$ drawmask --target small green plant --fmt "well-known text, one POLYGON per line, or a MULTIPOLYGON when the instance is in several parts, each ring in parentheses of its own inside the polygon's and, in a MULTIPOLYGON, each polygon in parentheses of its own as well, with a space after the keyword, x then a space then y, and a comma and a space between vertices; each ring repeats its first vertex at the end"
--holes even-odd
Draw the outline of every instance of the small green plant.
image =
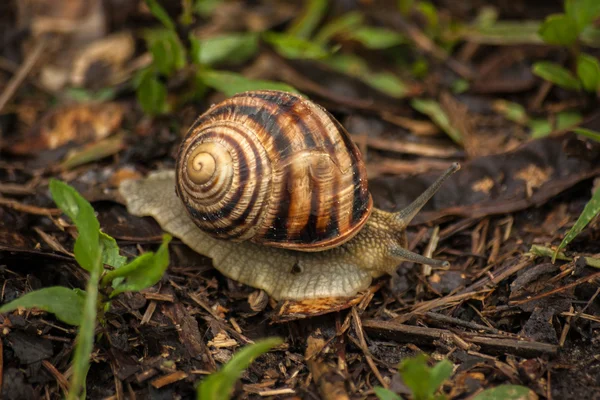
MULTIPOLYGON (((428 357, 424 354, 420 354, 404 360, 399 365, 398 369, 404 383, 410 390, 412 400, 442 400, 447 399, 446 395, 440 392, 442 384, 452 375, 453 369, 453 364, 447 360, 443 360, 437 363, 432 367, 428 367, 428 357)), ((476 395, 472 400, 512 400, 527 399, 532 394, 531 390, 523 386, 515 385, 501 385, 497 387, 485 390, 476 395)), ((387 389, 380 387, 373 388, 379 400, 402 400, 403 398, 397 394, 387 389)))
MULTIPOLYGON (((436 394, 440 389, 443 382, 449 378, 453 371, 453 366, 451 362, 447 360, 443 360, 439 362, 432 367, 427 366, 428 358, 424 353, 417 356, 403 360, 398 367, 399 372, 402 377, 404 384, 411 390, 413 400, 439 400, 447 398, 442 394, 436 394)), ((380 387, 376 387, 375 392, 379 399, 384 400, 402 400, 400 396, 390 390, 380 387)))
POLYGON ((156 253, 148 252, 134 259, 128 263, 126 258, 119 254, 120 250, 114 238, 102 232, 91 204, 86 200, 72 187, 63 182, 52 179, 50 183, 50 192, 55 203, 74 223, 78 234, 74 247, 74 253, 77 263, 90 274, 85 291, 58 286, 45 288, 30 292, 0 307, 0 313, 10 312, 18 308, 37 308, 54 314, 60 321, 79 327, 73 358, 73 373, 67 398, 72 399, 85 398, 85 382, 94 341, 94 334, 97 322, 104 320, 104 312, 110 305, 110 299, 120 293, 127 291, 138 291, 154 285, 160 280, 169 263, 168 245, 171 239, 170 235, 164 235, 162 243, 156 253))
POLYGON ((569 230, 560 244, 556 249, 552 257, 552 262, 555 261, 560 251, 568 245, 587 225, 595 217, 600 214, 600 187, 593 193, 592 197, 571 229, 569 230))
MULTIPOLYGON (((145 113, 153 116, 167 113, 173 109, 174 105, 202 97, 208 88, 224 91, 228 96, 247 90, 266 89, 274 89, 297 92, 294 88, 284 83, 262 80, 249 79, 240 74, 228 71, 213 70, 214 66, 220 64, 238 64, 254 56, 258 50, 258 35, 252 32, 242 33, 228 33, 201 40, 192 34, 184 39, 179 36, 175 23, 156 0, 145 0, 150 11, 163 26, 144 31, 144 37, 149 51, 152 56, 152 63, 138 72, 134 79, 134 84, 138 101, 145 113), (177 73, 182 73, 187 83, 185 92, 177 96, 169 96, 167 82, 177 73)), ((190 0, 184 0, 183 13, 180 18, 180 22, 185 25, 190 25, 195 15, 200 17, 206 16, 215 5, 214 1, 195 1, 193 5, 190 0)))
POLYGON ((564 6, 565 12, 560 14, 554 14, 547 17, 540 27, 539 34, 543 41, 549 44, 567 47, 571 52, 574 62, 572 71, 554 62, 543 61, 535 63, 533 67, 534 74, 563 88, 571 90, 582 90, 592 93, 597 92, 600 88, 600 63, 597 58, 580 51, 580 37, 587 29, 593 29, 593 23, 600 15, 600 2, 596 0, 565 0, 564 6))
POLYGON ((197 389, 197 400, 219 400, 228 399, 235 383, 243 371, 258 357, 283 342, 281 338, 268 338, 247 346, 238 351, 219 371, 210 375, 201 382, 197 389))

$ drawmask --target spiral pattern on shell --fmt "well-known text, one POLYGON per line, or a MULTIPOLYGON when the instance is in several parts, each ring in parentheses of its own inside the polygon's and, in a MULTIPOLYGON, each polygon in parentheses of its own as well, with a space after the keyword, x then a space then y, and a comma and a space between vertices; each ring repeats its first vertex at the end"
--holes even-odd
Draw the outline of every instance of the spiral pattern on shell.
POLYGON ((367 187, 366 171, 359 151, 341 124, 323 108, 298 95, 279 91, 253 91, 236 95, 212 107, 197 119, 188 132, 180 147, 177 159, 176 190, 195 223, 204 231, 217 238, 233 240, 248 240, 273 246, 308 251, 318 251, 333 247, 350 239, 359 231, 371 212, 372 200, 367 187))

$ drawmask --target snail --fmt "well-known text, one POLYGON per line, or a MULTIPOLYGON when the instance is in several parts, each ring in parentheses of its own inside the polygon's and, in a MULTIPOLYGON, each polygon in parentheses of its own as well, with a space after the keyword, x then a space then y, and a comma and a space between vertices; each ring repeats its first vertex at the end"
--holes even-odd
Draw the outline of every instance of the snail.
POLYGON ((373 278, 394 272, 400 262, 407 261, 443 267, 447 262, 428 258, 407 250, 406 227, 414 216, 438 190, 444 181, 460 167, 456 162, 411 204, 401 211, 392 213, 375 208, 367 186, 366 170, 360 152, 340 123, 325 109, 299 95, 277 91, 252 91, 236 95, 212 107, 199 117, 189 129, 179 148, 175 169, 154 172, 144 179, 123 181, 119 191, 132 215, 153 217, 164 230, 179 238, 195 251, 212 259, 214 267, 227 277, 265 291, 274 298, 300 300, 314 298, 351 296, 369 287, 373 278))

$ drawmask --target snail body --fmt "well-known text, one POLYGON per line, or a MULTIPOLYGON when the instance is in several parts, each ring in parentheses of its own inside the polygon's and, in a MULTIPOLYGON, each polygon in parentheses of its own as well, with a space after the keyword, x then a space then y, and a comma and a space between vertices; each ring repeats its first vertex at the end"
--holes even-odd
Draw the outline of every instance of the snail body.
POLYGON ((297 95, 274 91, 257 91, 239 94, 211 108, 196 120, 181 144, 175 171, 158 171, 141 180, 122 182, 120 192, 131 214, 154 217, 163 229, 177 237, 197 252, 211 258, 216 269, 230 278, 264 290, 276 299, 300 299, 326 297, 350 296, 369 286, 373 278, 394 272, 400 262, 406 260, 429 265, 447 265, 445 261, 436 260, 408 251, 405 230, 409 222, 459 166, 455 164, 410 205, 400 212, 390 213, 373 207, 367 186, 366 171, 359 151, 339 122, 324 109, 297 95))

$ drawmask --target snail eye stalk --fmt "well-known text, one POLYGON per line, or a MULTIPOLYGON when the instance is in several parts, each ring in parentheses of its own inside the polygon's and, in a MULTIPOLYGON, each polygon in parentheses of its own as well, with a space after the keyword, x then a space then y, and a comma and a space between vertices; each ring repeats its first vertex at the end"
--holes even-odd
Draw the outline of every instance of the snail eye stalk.
POLYGON ((460 169, 460 163, 453 163, 443 174, 414 201, 410 205, 398 212, 393 214, 393 226, 399 231, 406 229, 411 220, 413 219, 422 208, 433 196, 440 188, 445 181, 454 173, 460 169))
POLYGON ((391 249, 390 251, 393 256, 405 261, 409 261, 421 264, 439 267, 448 267, 451 265, 448 261, 432 259, 412 252, 399 246, 391 249))

